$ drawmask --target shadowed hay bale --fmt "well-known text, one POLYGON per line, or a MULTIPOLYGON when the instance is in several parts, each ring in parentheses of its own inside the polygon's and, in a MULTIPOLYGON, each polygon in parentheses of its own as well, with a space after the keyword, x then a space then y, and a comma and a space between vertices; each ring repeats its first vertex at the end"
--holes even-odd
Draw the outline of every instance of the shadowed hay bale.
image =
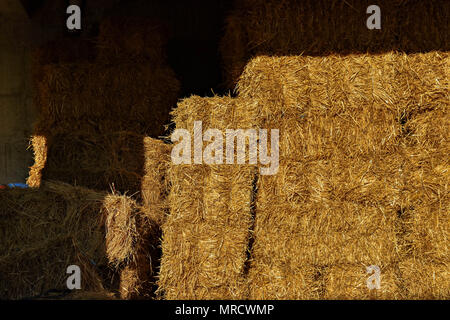
POLYGON ((32 138, 32 143, 35 156, 35 162, 30 171, 30 175, 27 181, 29 185, 35 187, 39 186, 42 178, 46 180, 57 180, 98 190, 110 191, 112 188, 123 193, 128 192, 133 195, 137 194, 138 198, 143 198, 148 205, 151 201, 153 206, 161 204, 156 194, 165 193, 162 181, 157 185, 157 180, 163 181, 163 175, 168 151, 160 141, 130 132, 118 132, 93 135, 89 133, 79 132, 60 133, 37 135, 32 138), (149 183, 155 183, 152 190, 149 183))
POLYGON ((43 76, 36 84, 37 97, 36 101, 39 114, 40 126, 46 127, 48 132, 55 128, 62 128, 68 131, 76 131, 77 126, 83 126, 83 130, 89 127, 89 131, 98 132, 127 130, 156 137, 164 133, 164 125, 169 122, 169 111, 172 105, 176 103, 180 85, 173 72, 170 68, 164 65, 159 65, 123 63, 114 65, 77 63, 79 64, 50 64, 42 67, 43 76))
MULTIPOLYGON (((189 164, 177 165, 171 164, 169 171, 171 187, 168 199, 170 210, 170 214, 163 226, 162 251, 163 253, 158 283, 159 287, 158 292, 167 299, 244 299, 248 294, 244 271, 249 234, 249 228, 252 223, 251 211, 252 185, 255 168, 249 165, 223 165, 189 164)), ((241 103, 228 97, 201 98, 194 96, 182 101, 173 112, 174 120, 177 128, 186 129, 192 134, 194 121, 202 121, 204 130, 211 128, 222 130, 226 128, 249 128, 254 115, 248 110, 256 110, 254 105, 241 103)))
POLYGON ((434 50, 448 51, 450 42, 449 21, 450 4, 445 1, 401 1, 383 0, 376 3, 381 8, 381 30, 369 30, 365 24, 369 16, 365 11, 372 2, 367 0, 350 0, 346 1, 316 0, 303 1, 289 0, 276 1, 256 0, 236 0, 234 9, 226 20, 225 33, 220 46, 226 81, 226 85, 230 88, 234 87, 247 62, 253 57, 261 55, 273 55, 282 56, 303 54, 316 56, 334 53, 347 54, 351 53, 382 52, 393 50, 412 52, 424 52, 434 50))
POLYGON ((111 184, 117 190, 124 192, 129 191, 133 193, 138 192, 143 174, 143 165, 145 160, 144 151, 144 137, 130 132, 120 132, 98 135, 80 132, 75 132, 35 136, 32 140, 34 152, 40 156, 35 156, 35 163, 30 172, 28 182, 32 187, 40 186, 39 176, 47 180, 57 180, 98 190, 111 190, 111 184), (39 160, 46 161, 42 164, 39 160))
POLYGON ((131 299, 151 297, 153 288, 155 271, 159 256, 157 248, 160 239, 159 222, 154 220, 154 217, 148 215, 135 201, 128 197, 113 195, 108 195, 103 202, 107 212, 106 226, 107 230, 106 239, 106 253, 111 264, 120 270, 120 284, 119 291, 122 299, 131 299))
POLYGON ((32 55, 32 66, 33 82, 38 83, 44 75, 43 71, 43 67, 50 64, 60 64, 81 63, 92 62, 95 60, 96 54, 94 43, 91 39, 70 37, 66 38, 60 38, 46 43, 33 50, 32 55))
POLYGON ((98 61, 105 62, 119 60, 131 60, 146 61, 157 64, 165 63, 166 59, 166 48, 168 36, 167 32, 164 28, 163 24, 158 21, 134 17, 110 17, 103 20, 100 25, 100 30, 97 42, 98 53, 98 61))
POLYGON ((106 291, 98 292, 78 292, 76 291, 62 298, 61 300, 117 300, 114 293, 110 292, 106 291))
POLYGON ((169 169, 171 149, 171 145, 165 143, 159 140, 148 138, 144 138, 145 155, 144 172, 141 185, 141 195, 143 203, 143 210, 145 210, 147 215, 153 219, 160 227, 163 223, 168 209, 167 199, 169 184, 167 177, 167 172, 169 169))
MULTIPOLYGON (((448 223, 445 224, 447 203, 448 162, 438 162, 442 154, 448 154, 448 144, 442 144, 446 128, 439 126, 424 133, 423 126, 432 125, 429 121, 448 111, 449 102, 447 69, 448 55, 442 52, 408 56, 395 54, 316 58, 307 57, 255 58, 247 67, 238 86, 242 99, 256 99, 261 107, 256 122, 259 127, 280 129, 280 168, 277 176, 261 176, 258 181, 254 238, 249 275, 250 299, 295 299, 332 297, 334 293, 350 298, 373 298, 364 292, 335 288, 324 270, 350 265, 370 265, 387 266, 401 279, 398 263, 411 255, 411 248, 430 247, 424 234, 435 241, 434 258, 441 262, 447 245, 442 242, 448 239, 448 223), (440 191, 432 192, 420 187, 426 179, 418 180, 418 172, 425 170, 426 162, 434 163, 441 176, 425 174, 440 191), (419 210, 414 221, 402 214, 414 198, 421 199, 412 206, 417 209, 422 203, 427 208, 419 210), (432 212, 435 220, 425 219, 432 212), (424 64, 427 60, 437 62, 431 65, 424 64), (420 149, 425 145, 432 146, 427 149, 420 149), (415 185, 411 190, 407 184, 415 185)), ((409 296, 403 284, 391 284, 374 297, 383 299, 409 296)), ((423 257, 427 255, 426 250, 416 253, 423 257)))
POLYGON ((83 291, 102 291, 110 285, 105 277, 107 273, 107 262, 104 241, 105 234, 102 210, 102 202, 104 194, 91 191, 86 189, 73 187, 62 183, 49 182, 41 189, 17 190, 8 190, 0 192, 0 228, 1 238, 0 255, 1 283, 0 296, 4 299, 18 299, 43 295, 50 290, 65 290, 67 277, 66 270, 69 265, 77 265, 82 269, 81 284, 83 291))

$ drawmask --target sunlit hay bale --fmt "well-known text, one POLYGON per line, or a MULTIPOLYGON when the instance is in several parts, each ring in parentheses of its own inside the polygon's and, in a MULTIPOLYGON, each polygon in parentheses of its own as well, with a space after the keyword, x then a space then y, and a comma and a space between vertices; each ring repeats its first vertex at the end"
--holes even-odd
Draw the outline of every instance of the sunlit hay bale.
POLYGON ((256 199, 256 212, 253 249, 249 273, 250 299, 264 299, 268 297, 282 299, 324 298, 324 293, 317 288, 321 287, 321 278, 314 277, 310 272, 310 267, 349 264, 358 264, 363 266, 395 264, 399 258, 395 225, 400 198, 401 176, 395 173, 395 169, 380 168, 384 161, 369 161, 332 158, 328 161, 298 162, 281 165, 277 176, 259 176, 256 199), (274 288, 283 286, 287 288, 273 292, 274 288))
POLYGON ((395 55, 393 68, 396 74, 397 85, 392 85, 396 90, 396 100, 398 104, 399 119, 403 124, 414 117, 428 111, 438 110, 449 113, 450 97, 449 91, 450 83, 450 54, 447 52, 430 52, 426 53, 395 55))
POLYGON ((37 297, 44 295, 51 290, 67 290, 66 281, 69 276, 66 271, 70 265, 78 265, 81 270, 81 285, 82 291, 101 291, 110 286, 108 264, 105 253, 105 243, 104 217, 102 213, 102 201, 105 194, 57 182, 47 182, 39 189, 19 189, 7 190, 0 192, 0 270, 0 296, 4 299, 17 299, 37 297))
POLYGON ((442 104, 435 109, 414 116, 404 122, 403 130, 405 137, 404 145, 407 151, 410 151, 415 155, 410 157, 412 161, 419 163, 425 156, 429 159, 437 158, 433 155, 437 155, 439 160, 446 160, 442 156, 449 152, 450 146, 450 100, 448 100, 446 104, 442 104))
POLYGON ((402 242, 402 251, 405 256, 420 260, 425 260, 437 263, 448 259, 450 232, 450 197, 449 192, 450 170, 450 161, 448 156, 450 152, 449 134, 450 130, 449 110, 450 103, 444 109, 431 111, 418 115, 408 120, 405 126, 408 134, 404 147, 405 152, 408 162, 405 168, 404 190, 402 194, 402 206, 398 210, 400 221, 399 230, 402 242))
POLYGON ((389 265, 385 266, 381 265, 376 266, 380 269, 380 279, 379 288, 375 287, 376 283, 375 281, 370 282, 371 288, 367 287, 369 278, 374 272, 367 273, 367 265, 350 264, 350 265, 342 264, 344 265, 339 265, 327 267, 324 275, 324 298, 328 300, 333 299, 344 300, 349 299, 354 300, 371 299, 397 299, 401 298, 401 292, 399 289, 399 284, 398 273, 393 265, 389 265))
MULTIPOLYGON (((247 67, 239 84, 240 96, 245 99, 255 99, 260 107, 256 121, 259 127, 280 129, 280 169, 276 176, 260 176, 258 182, 256 204, 255 240, 252 251, 252 261, 249 272, 250 298, 261 299, 272 294, 271 276, 277 273, 282 284, 305 265, 322 266, 349 264, 372 265, 395 265, 405 256, 405 252, 411 245, 406 240, 409 229, 399 219, 399 213, 408 202, 405 183, 410 177, 413 152, 404 147, 407 134, 404 115, 408 114, 407 120, 433 109, 440 110, 445 107, 448 94, 443 73, 445 55, 430 52, 429 57, 441 59, 435 73, 437 87, 412 90, 414 79, 408 70, 408 57, 395 54, 316 58, 309 57, 255 58, 247 67), (414 94, 427 96, 427 91, 436 98, 420 108, 405 103, 414 94), (403 79, 396 83, 396 75, 403 79)), ((304 287, 304 282, 277 292, 277 298, 298 299, 305 295, 296 288, 304 287)), ((318 281, 314 281, 308 290, 310 295, 317 292, 318 281)), ((431 79, 432 67, 426 76, 431 79)), ((439 242, 439 248, 447 248, 439 242)), ((311 278, 306 273, 302 277, 311 278)), ((390 298, 383 294, 380 298, 390 298)))
MULTIPOLYGON (((250 236, 249 229, 252 223, 251 208, 254 174, 254 166, 246 164, 242 165, 171 164, 169 171, 171 187, 168 198, 170 214, 163 226, 162 251, 163 252, 158 284, 158 291, 165 299, 242 299, 248 296, 245 278, 245 265, 247 257, 246 253, 250 236)), ((256 108, 254 103, 244 103, 228 97, 201 98, 194 96, 182 101, 173 112, 176 128, 189 130, 192 136, 194 121, 202 121, 204 131, 211 128, 220 130, 241 128, 246 129, 251 126, 256 108)))
POLYGON ((385 96, 392 96, 395 91, 391 86, 382 87, 383 77, 387 77, 389 72, 377 71, 383 58, 379 56, 374 57, 364 56, 353 56, 343 57, 332 56, 323 58, 299 57, 284 57, 280 58, 260 57, 254 59, 247 67, 238 86, 241 97, 259 100, 262 106, 258 119, 262 127, 280 129, 280 158, 324 158, 337 153, 348 152, 350 156, 395 149, 401 129, 398 119, 396 102, 385 100, 385 96))
MULTIPOLYGON (((291 296, 291 299, 308 300, 315 300, 323 298, 323 287, 321 269, 322 268, 305 264, 296 266, 294 271, 286 272, 285 266, 277 265, 270 266, 262 262, 252 265, 249 271, 249 277, 248 281, 250 289, 249 299, 260 300, 281 300, 291 296), (257 272, 261 273, 259 277, 254 276, 257 272)), ((271 247, 267 247, 267 254, 273 252, 271 247)), ((255 246, 258 239, 259 238, 255 238, 255 246)))
POLYGON ((448 258, 435 262, 422 259, 423 258, 413 258, 400 262, 399 266, 402 276, 402 280, 405 288, 404 299, 442 299, 447 300, 450 296, 450 262, 448 258))
MULTIPOLYGON (((419 57, 390 53, 372 56, 362 55, 315 57, 283 57, 279 58, 259 57, 252 60, 248 65, 238 85, 238 90, 242 97, 256 99, 263 102, 258 121, 264 121, 266 126, 270 126, 270 121, 280 126, 284 124, 289 131, 297 131, 292 137, 301 136, 297 139, 289 138, 292 135, 281 135, 286 141, 280 145, 291 151, 300 149, 302 156, 317 155, 317 150, 334 151, 346 151, 350 148, 354 149, 353 154, 382 151, 391 152, 396 150, 399 138, 404 134, 403 124, 409 116, 448 104, 448 81, 446 75, 446 66, 449 59, 448 54, 434 52, 423 54, 421 69, 424 76, 423 80, 411 75, 416 67, 412 67, 419 57), (425 64, 426 60, 435 61, 437 64, 425 64), (419 101, 423 103, 412 104, 408 101, 419 101), (421 87, 422 82, 432 84, 421 87)), ((281 154, 285 153, 280 149, 281 154)))
POLYGON ((42 176, 42 172, 47 164, 48 146, 46 136, 36 135, 30 139, 30 144, 28 148, 33 150, 34 156, 34 161, 35 161, 34 165, 30 167, 29 175, 27 181, 28 186, 37 188, 40 187, 43 179, 42 176))
POLYGON ((90 131, 116 131, 125 130, 157 137, 165 132, 164 125, 169 123, 169 112, 171 108, 177 101, 180 85, 172 69, 164 65, 155 66, 143 63, 123 63, 111 65, 79 63, 80 64, 55 64, 43 66, 43 77, 36 85, 37 96, 36 100, 41 126, 46 125, 47 131, 57 128, 73 131, 73 126, 91 127, 90 131))
POLYGON ((220 50, 224 66, 224 73, 228 87, 233 88, 246 63, 255 56, 266 55, 280 56, 299 55, 325 56, 334 53, 344 54, 359 53, 377 53, 389 51, 424 52, 435 50, 449 51, 449 34, 447 26, 449 18, 450 4, 444 1, 401 1, 381 0, 376 3, 381 9, 381 29, 369 30, 365 24, 370 15, 365 12, 369 6, 375 4, 367 0, 330 1, 326 0, 319 1, 315 0, 306 1, 286 0, 280 1, 248 0, 237 0, 233 9, 226 20, 225 32, 221 41, 220 50))
POLYGON ((98 54, 98 60, 102 62, 113 62, 119 60, 128 60, 146 61, 156 64, 166 63, 166 48, 168 37, 167 31, 161 22, 149 19, 134 17, 110 17, 103 20, 100 24, 100 29, 97 42, 98 54))

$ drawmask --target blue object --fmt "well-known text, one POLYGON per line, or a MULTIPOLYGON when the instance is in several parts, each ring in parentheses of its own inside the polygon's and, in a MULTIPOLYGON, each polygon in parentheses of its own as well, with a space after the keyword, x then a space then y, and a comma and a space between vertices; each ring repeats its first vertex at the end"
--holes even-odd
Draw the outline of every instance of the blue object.
POLYGON ((15 188, 26 189, 30 187, 26 184, 22 183, 11 183, 7 185, 10 188, 15 188))

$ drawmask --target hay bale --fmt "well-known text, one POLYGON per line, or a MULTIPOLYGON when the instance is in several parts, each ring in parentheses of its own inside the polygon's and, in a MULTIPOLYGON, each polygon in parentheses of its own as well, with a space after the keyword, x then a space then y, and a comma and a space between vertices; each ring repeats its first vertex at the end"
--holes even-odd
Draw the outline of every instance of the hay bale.
POLYGON ((151 63, 158 64, 165 63, 166 59, 166 48, 168 36, 167 31, 162 23, 156 20, 134 17, 109 17, 100 22, 100 29, 97 41, 98 55, 98 61, 104 62, 122 60, 147 61, 151 63))
POLYGON ((122 299, 129 299, 148 298, 153 295, 157 263, 160 257, 158 249, 160 234, 160 228, 159 221, 155 221, 154 217, 148 215, 145 210, 132 199, 128 197, 113 195, 108 195, 104 200, 104 206, 107 212, 106 225, 106 253, 110 262, 115 268, 120 270, 120 278, 119 291, 122 299))
POLYGON ((226 20, 225 32, 220 46, 226 85, 230 88, 234 87, 247 62, 253 57, 264 55, 285 56, 302 54, 316 56, 322 56, 334 53, 344 54, 357 53, 379 53, 394 50, 410 53, 437 50, 448 51, 450 41, 449 22, 450 3, 443 1, 401 1, 381 0, 376 3, 380 8, 382 24, 380 30, 369 30, 366 26, 366 21, 369 16, 366 12, 367 7, 373 3, 367 0, 350 0, 346 1, 312 0, 307 1, 285 0, 279 1, 251 0, 236 0, 234 9, 226 20))
POLYGON ((144 137, 130 132, 116 132, 100 135, 95 135, 80 131, 76 132, 62 133, 52 135, 48 134, 36 136, 32 140, 34 152, 41 156, 35 158, 35 163, 31 169, 28 183, 32 186, 39 186, 42 178, 46 180, 56 180, 97 190, 109 191, 113 189, 122 192, 129 192, 133 194, 140 191, 141 180, 144 174, 143 169, 145 160, 144 149, 144 137))
POLYGON ((74 187, 64 183, 47 181, 38 189, 21 190, 17 189, 0 192, 0 214, 2 218, 0 229, 2 236, 2 249, 0 253, 1 280, 0 296, 9 299, 57 299, 45 293, 52 291, 62 292, 62 299, 112 299, 114 292, 118 291, 122 299, 146 298, 153 296, 156 268, 159 257, 158 247, 160 236, 159 225, 137 202, 130 197, 97 192, 80 187, 74 187), (82 291, 66 296, 67 267, 73 264, 80 266, 82 273, 82 291), (116 275, 120 275, 120 284, 115 282, 116 275))
POLYGON ((325 292, 324 296, 327 300, 332 299, 336 299, 340 300, 347 299, 357 300, 368 299, 372 300, 377 299, 388 299, 392 300, 401 298, 398 287, 399 285, 399 280, 395 269, 392 265, 386 267, 382 266, 378 266, 380 269, 380 289, 369 289, 367 285, 367 281, 370 275, 367 272, 366 266, 362 265, 336 265, 326 269, 326 273, 324 277, 325 287, 325 292))
POLYGON ((28 149, 32 149, 34 156, 34 165, 30 167, 29 175, 27 179, 27 184, 31 187, 40 187, 43 180, 42 173, 45 167, 47 162, 48 148, 47 140, 45 136, 35 135, 30 140, 28 149))
POLYGON ((447 259, 437 262, 433 262, 425 260, 412 258, 399 262, 399 267, 401 271, 403 283, 406 290, 405 295, 407 299, 418 299, 422 300, 427 299, 435 299, 448 300, 450 296, 450 273, 448 256, 447 259))
MULTIPOLYGON (((177 165, 171 164, 169 170, 169 178, 171 185, 168 201, 171 212, 163 226, 162 257, 158 285, 158 293, 167 299, 243 299, 248 295, 245 277, 246 254, 249 238, 249 229, 252 223, 251 206, 255 168, 251 165, 243 165, 229 166, 225 165, 187 164, 177 165)), ((182 101, 173 112, 176 128, 186 129, 192 134, 194 121, 202 121, 204 130, 211 128, 222 130, 226 128, 250 128, 252 117, 246 107, 256 109, 254 105, 241 103, 228 97, 201 98, 194 96, 182 101)))
POLYGON ((1 238, 0 255, 1 283, 0 296, 4 299, 19 299, 43 295, 50 290, 65 290, 67 276, 66 271, 67 267, 74 264, 80 266, 82 273, 82 291, 101 291, 111 285, 108 280, 108 271, 104 240, 105 236, 102 209, 102 202, 104 194, 81 188, 71 186, 61 183, 49 183, 41 189, 18 190, 20 189, 7 190, 0 192, 0 228, 1 238))
POLYGON ((165 206, 160 200, 165 192, 164 175, 168 150, 166 146, 160 141, 130 132, 115 132, 95 135, 81 131, 67 133, 63 132, 50 134, 36 135, 32 138, 32 146, 35 153, 35 163, 31 168, 27 183, 33 187, 39 187, 42 180, 57 180, 72 184, 86 187, 96 190, 109 191, 113 190, 134 195, 139 199, 143 199, 146 206, 165 206))
POLYGON ((416 261, 427 261, 438 264, 448 259, 450 231, 450 200, 448 183, 450 179, 450 162, 448 156, 450 149, 449 135, 450 129, 450 122, 449 118, 450 104, 446 104, 435 110, 416 115, 407 121, 405 126, 407 134, 403 146, 408 161, 405 170, 404 190, 402 194, 403 207, 398 211, 401 216, 399 227, 403 254, 412 263, 416 261))
POLYGON ((36 85, 37 96, 36 101, 39 114, 40 126, 44 127, 49 131, 55 128, 64 129, 69 132, 79 129, 88 130, 93 132, 118 131, 125 130, 157 137, 165 132, 164 125, 169 122, 169 110, 177 100, 180 85, 173 72, 170 68, 164 65, 157 65, 129 63, 124 63, 112 65, 79 63, 80 64, 50 64, 42 67, 43 76, 36 85))
POLYGON ((162 225, 168 210, 167 198, 169 187, 169 182, 167 176, 169 168, 171 149, 171 145, 165 143, 159 140, 145 137, 144 140, 144 151, 145 155, 144 172, 141 185, 141 196, 143 203, 143 210, 145 210, 147 215, 156 222, 158 226, 162 225))
MULTIPOLYGON (((388 266, 392 272, 389 278, 402 277, 399 263, 413 256, 432 257, 436 263, 442 263, 448 247, 448 194, 447 186, 448 176, 448 120, 434 127, 433 122, 447 117, 449 104, 448 85, 448 53, 433 52, 420 55, 386 54, 373 56, 361 55, 318 57, 258 57, 248 64, 238 86, 241 99, 256 100, 260 107, 253 123, 259 127, 280 129, 280 167, 277 176, 261 176, 258 180, 254 237, 249 275, 250 299, 291 299, 344 297, 373 298, 355 287, 351 291, 343 282, 355 283, 359 278, 358 271, 352 275, 345 276, 344 266, 388 266), (325 276, 329 268, 331 275, 325 276)), ((372 297, 382 299, 408 297, 408 291, 399 280, 372 297)))

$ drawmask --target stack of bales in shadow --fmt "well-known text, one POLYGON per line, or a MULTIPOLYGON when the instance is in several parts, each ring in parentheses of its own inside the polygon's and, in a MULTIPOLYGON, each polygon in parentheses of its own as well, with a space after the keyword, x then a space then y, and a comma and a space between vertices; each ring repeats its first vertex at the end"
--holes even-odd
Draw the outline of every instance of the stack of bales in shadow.
POLYGON ((450 39, 449 24, 450 3, 446 1, 427 0, 423 1, 381 0, 374 3, 367 0, 349 0, 345 1, 319 0, 298 1, 294 0, 269 1, 263 0, 235 0, 234 9, 227 18, 225 32, 221 45, 221 49, 226 85, 230 88, 234 87, 247 62, 252 57, 260 55, 275 55, 280 56, 304 54, 309 55, 326 55, 332 53, 348 54, 353 53, 379 53, 394 50, 403 51, 409 53, 436 50, 449 50, 450 39), (370 15, 366 13, 368 6, 377 4, 381 10, 381 29, 368 30, 366 22, 370 15))
POLYGON ((81 293, 90 292, 105 294, 114 289, 113 274, 108 267, 108 261, 105 252, 105 233, 104 222, 110 203, 104 201, 106 194, 96 192, 79 187, 73 187, 64 183, 48 182, 42 188, 25 190, 19 189, 4 190, 0 192, 0 231, 1 235, 0 264, 0 298, 6 299, 43 298, 53 291, 53 295, 67 293, 66 279, 71 275, 65 272, 70 265, 78 265, 81 270, 81 293))
POLYGON ((447 53, 432 52, 425 54, 395 54, 312 57, 257 57, 249 63, 238 84, 240 99, 256 100, 260 105, 255 125, 263 128, 280 130, 280 167, 277 176, 259 176, 256 199, 254 243, 252 248, 249 275, 250 299, 359 299, 449 298, 448 249, 450 204, 448 192, 449 171, 449 57, 447 53), (376 264, 381 270, 381 289, 368 290, 366 268, 376 264))
POLYGON ((38 117, 31 142, 35 157, 35 165, 31 168, 28 183, 31 187, 40 187, 50 180, 56 180, 102 192, 114 190, 103 200, 107 205, 105 220, 107 233, 104 241, 106 257, 115 274, 120 273, 119 293, 123 299, 151 297, 154 290, 154 277, 159 257, 158 243, 160 236, 160 226, 166 214, 166 171, 171 147, 156 138, 164 134, 166 125, 169 121, 169 111, 176 102, 180 84, 166 63, 165 52, 165 36, 158 24, 142 19, 111 18, 102 22, 99 37, 94 43, 77 40, 59 43, 67 49, 74 46, 80 57, 65 53, 56 43, 39 49, 35 56, 34 80, 35 86, 35 100, 38 111, 38 117), (121 197, 116 192, 129 194, 121 197))
MULTIPOLYGON (((102 22, 99 37, 96 44, 96 61, 67 62, 65 58, 60 62, 48 64, 46 59, 36 61, 35 75, 36 103, 39 115, 32 143, 36 156, 28 181, 31 186, 39 186, 42 180, 54 179, 99 190, 110 190, 111 186, 122 192, 139 193, 145 166, 145 152, 152 152, 154 143, 149 140, 144 141, 143 136, 159 137, 164 134, 165 126, 169 121, 169 111, 178 98, 179 84, 173 72, 166 64, 164 53, 164 35, 154 23, 136 19, 124 20, 112 18, 102 22)), ((49 56, 38 52, 38 58, 49 56)))
POLYGON ((82 187, 74 187, 64 183, 47 181, 40 188, 4 190, 0 192, 0 230, 2 242, 0 257, 1 276, 0 297, 8 299, 112 299, 118 294, 123 299, 150 298, 154 289, 155 266, 159 257, 157 242, 160 237, 159 229, 164 214, 162 209, 157 210, 155 204, 150 210, 129 197, 90 190, 82 187), (70 275, 65 272, 70 265, 75 265, 81 268, 81 289, 75 293, 68 290, 66 280, 70 275))
MULTIPOLYGON (((167 299, 245 299, 248 295, 247 285, 245 279, 245 265, 249 235, 248 231, 252 224, 251 207, 255 166, 247 164, 231 165, 203 162, 199 164, 194 164, 194 139, 202 139, 204 133, 209 129, 217 129, 224 133, 226 129, 246 129, 252 127, 256 105, 227 97, 202 98, 194 96, 181 101, 173 113, 176 128, 188 130, 192 138, 187 144, 192 149, 192 155, 187 155, 192 164, 171 164, 169 169, 170 191, 168 198, 170 214, 163 226, 162 250, 163 254, 161 264, 158 285, 160 294, 167 299), (194 121, 202 121, 203 131, 199 134, 194 134, 194 121)), ((223 147, 220 139, 213 138, 210 142, 201 142, 201 149, 206 151, 205 147, 213 141, 223 147)), ((214 151, 214 156, 223 157, 225 164, 225 149, 214 151)), ((223 136, 223 143, 227 139, 223 136)))

